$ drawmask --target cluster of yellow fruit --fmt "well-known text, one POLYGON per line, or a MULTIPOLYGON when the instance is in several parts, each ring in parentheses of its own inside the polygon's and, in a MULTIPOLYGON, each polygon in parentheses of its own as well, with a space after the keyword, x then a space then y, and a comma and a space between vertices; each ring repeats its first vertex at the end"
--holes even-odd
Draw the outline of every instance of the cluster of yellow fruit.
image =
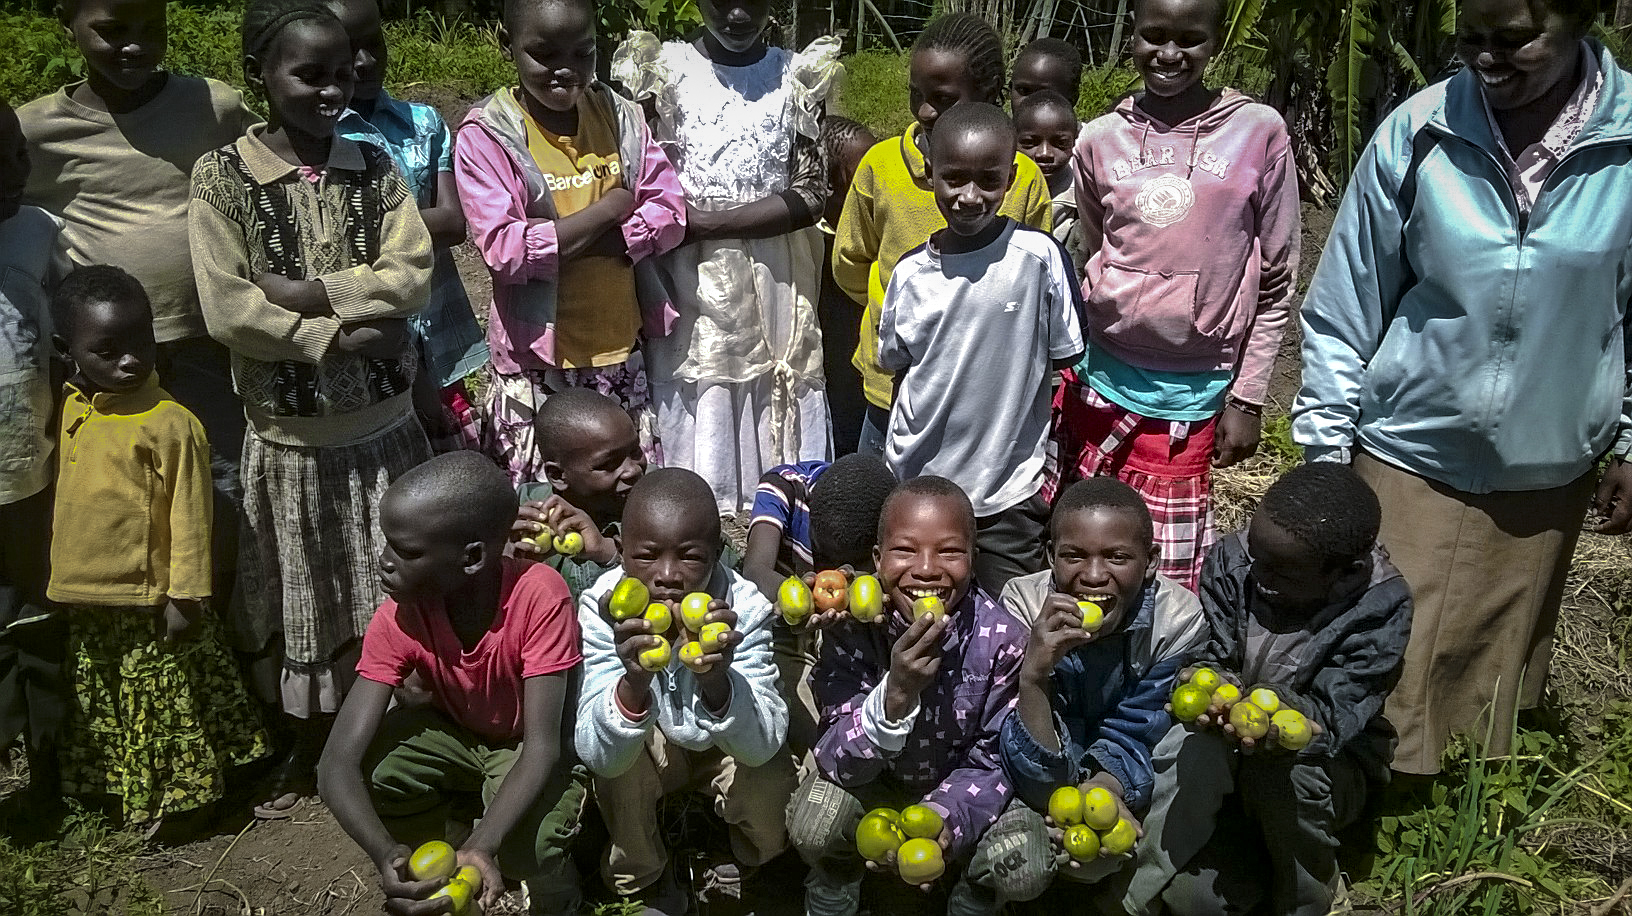
MULTIPOLYGON (((666 635, 674 626, 674 614, 666 603, 651 601, 648 588, 636 578, 624 577, 614 588, 608 600, 608 614, 618 623, 642 615, 650 624, 657 644, 639 653, 638 662, 645 670, 655 672, 666 669, 676 652, 666 635)), ((682 626, 681 635, 692 637, 681 643, 677 653, 680 660, 696 674, 707 673, 713 665, 701 663, 702 656, 720 651, 724 637, 731 632, 731 627, 723 622, 705 622, 712 600, 711 596, 703 592, 692 592, 681 600, 678 611, 682 626)))
POLYGON ((1078 861, 1090 861, 1102 854, 1125 855, 1133 850, 1138 837, 1132 824, 1121 817, 1115 797, 1109 790, 1097 786, 1085 791, 1075 786, 1063 786, 1051 793, 1047 812, 1055 825, 1064 831, 1063 844, 1068 854, 1078 861))
POLYGON ((868 861, 887 864, 893 854, 898 875, 908 884, 919 885, 935 881, 945 872, 945 864, 938 838, 944 827, 943 820, 935 810, 923 805, 911 805, 898 812, 889 808, 874 809, 863 817, 856 830, 857 851, 868 861))
POLYGON ((552 551, 567 556, 575 556, 582 552, 585 546, 582 534, 577 531, 567 531, 557 535, 547 526, 541 524, 541 530, 533 536, 521 539, 524 543, 528 543, 540 553, 547 555, 552 551))
POLYGON ((848 581, 844 573, 838 570, 824 570, 814 577, 814 586, 807 586, 799 576, 788 576, 779 587, 776 604, 778 612, 788 624, 797 625, 814 612, 827 612, 835 610, 848 610, 853 617, 862 622, 870 622, 883 614, 883 589, 877 577, 865 574, 856 576, 853 581, 848 581))
POLYGON ((456 916, 464 916, 472 911, 472 901, 480 895, 483 883, 479 870, 472 866, 457 867, 456 851, 448 843, 434 839, 422 845, 414 851, 408 862, 408 871, 411 878, 418 881, 447 879, 446 884, 433 893, 429 899, 450 898, 453 902, 452 913, 456 916))
POLYGON ((1226 715, 1237 736, 1257 740, 1267 735, 1271 725, 1277 729, 1277 740, 1281 747, 1295 751, 1306 747, 1313 738, 1312 730, 1305 716, 1299 711, 1283 704, 1278 695, 1268 687, 1254 688, 1244 700, 1239 689, 1210 668, 1200 667, 1195 670, 1188 681, 1176 687, 1170 700, 1174 717, 1185 723, 1194 722, 1211 708, 1227 711, 1226 715))

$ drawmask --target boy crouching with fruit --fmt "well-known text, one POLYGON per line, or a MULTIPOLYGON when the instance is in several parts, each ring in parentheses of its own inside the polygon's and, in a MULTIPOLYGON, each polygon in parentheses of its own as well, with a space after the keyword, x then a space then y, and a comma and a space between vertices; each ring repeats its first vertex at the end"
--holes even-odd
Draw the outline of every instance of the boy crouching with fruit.
POLYGON ((1157 573, 1152 519, 1139 493, 1115 478, 1102 477, 1076 482, 1060 497, 1051 517, 1049 545, 1051 569, 1012 580, 1002 594, 1003 605, 1030 630, 1016 711, 1003 722, 1002 763, 1021 803, 1011 806, 988 835, 995 855, 981 862, 975 883, 997 891, 991 868, 1027 869, 1031 880, 1009 882, 1011 888, 1040 894, 1058 873, 1077 881, 1096 882, 1126 867, 1155 783, 1151 752, 1173 723, 1164 708, 1179 670, 1207 640, 1208 629, 1197 597, 1177 582, 1157 573), (1010 855, 1009 849, 1049 849, 1051 854, 1024 862, 1010 855))
POLYGON ((647 911, 681 916, 688 906, 661 840, 658 803, 670 793, 691 789, 706 793, 729 828, 734 862, 715 865, 709 881, 723 897, 742 896, 746 868, 761 866, 786 849, 785 804, 796 783, 793 758, 782 751, 789 717, 772 656, 772 606, 753 584, 721 564, 722 534, 712 490, 702 478, 687 469, 652 470, 630 491, 623 517, 623 567, 604 576, 580 597, 579 612, 587 662, 582 704, 576 726, 577 751, 595 775, 594 791, 611 837, 602 865, 603 877, 615 893, 643 898, 647 911))
POLYGON ((1190 687, 1214 690, 1204 712, 1194 700, 1195 690, 1174 691, 1174 716, 1192 721, 1175 725, 1155 750, 1157 785, 1124 908, 1135 915, 1155 911, 1158 898, 1173 915, 1266 910, 1282 916, 1325 916, 1340 885, 1336 833, 1361 816, 1369 785, 1386 781, 1395 736, 1381 710, 1398 677, 1412 618, 1409 587, 1377 541, 1380 506, 1371 489, 1347 466, 1319 462, 1294 469, 1269 488, 1246 530, 1225 538, 1212 549, 1203 567, 1200 595, 1211 633, 1195 667, 1180 674, 1190 687))
POLYGON ((459 451, 434 458, 401 476, 381 502, 381 584, 387 596, 365 633, 356 683, 347 694, 318 767, 319 791, 342 827, 373 860, 391 912, 465 912, 464 901, 474 896, 486 910, 505 892, 501 871, 525 881, 531 913, 574 913, 581 899, 566 842, 576 832, 588 776, 574 765, 563 710, 575 704, 580 632, 566 584, 548 567, 502 555, 518 502, 504 472, 476 452, 459 451), (410 856, 409 844, 442 837, 448 793, 480 791, 486 806, 480 821, 455 853, 439 846, 410 856), (414 673, 428 686, 431 703, 390 706, 392 692, 414 673), (450 892, 456 894, 453 910, 441 903, 413 905, 450 892))
MULTIPOLYGON (((886 501, 879 526, 876 564, 888 607, 881 625, 848 621, 827 629, 813 681, 822 716, 822 732, 813 754, 819 771, 806 779, 789 806, 790 839, 811 868, 806 884, 806 912, 826 916, 857 913, 865 866, 897 873, 908 883, 929 889, 949 866, 958 868, 982 854, 986 833, 1013 796, 999 763, 999 727, 1014 705, 1023 651, 1023 628, 974 583, 975 517, 968 497, 951 480, 922 476, 901 484, 886 501), (905 812, 865 816, 868 810, 914 804, 905 812)), ((947 912, 953 916, 996 913, 996 905, 961 879, 950 893, 947 912)))

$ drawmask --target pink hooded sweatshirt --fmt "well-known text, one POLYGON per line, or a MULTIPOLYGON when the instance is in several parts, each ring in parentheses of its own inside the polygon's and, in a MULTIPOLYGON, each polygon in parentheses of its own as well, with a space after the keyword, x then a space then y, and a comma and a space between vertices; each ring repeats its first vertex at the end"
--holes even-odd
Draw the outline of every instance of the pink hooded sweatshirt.
POLYGON ((1286 265, 1295 280, 1300 240, 1299 193, 1285 122, 1276 111, 1228 88, 1208 110, 1176 127, 1157 122, 1129 99, 1083 128, 1073 157, 1080 222, 1088 259, 1083 287, 1091 354, 1097 346, 1126 364, 1150 370, 1177 372, 1236 371, 1230 394, 1244 401, 1262 405, 1286 322, 1293 282, 1280 300, 1261 307, 1258 302, 1262 267, 1286 265))

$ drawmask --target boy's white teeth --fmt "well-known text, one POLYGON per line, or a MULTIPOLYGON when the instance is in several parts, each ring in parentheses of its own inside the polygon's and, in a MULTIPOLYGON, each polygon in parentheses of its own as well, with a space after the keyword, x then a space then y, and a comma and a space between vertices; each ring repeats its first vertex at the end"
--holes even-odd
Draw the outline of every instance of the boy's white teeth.
POLYGON ((930 596, 940 597, 945 590, 937 588, 908 588, 903 590, 908 594, 915 598, 930 596))
POLYGON ((1482 82, 1487 86, 1498 86, 1504 84, 1512 78, 1514 73, 1510 71, 1502 74, 1494 74, 1487 71, 1477 71, 1482 82))
POLYGON ((1096 603, 1103 604, 1112 600, 1115 596, 1108 594, 1091 594, 1083 596, 1082 600, 1092 601, 1096 603))

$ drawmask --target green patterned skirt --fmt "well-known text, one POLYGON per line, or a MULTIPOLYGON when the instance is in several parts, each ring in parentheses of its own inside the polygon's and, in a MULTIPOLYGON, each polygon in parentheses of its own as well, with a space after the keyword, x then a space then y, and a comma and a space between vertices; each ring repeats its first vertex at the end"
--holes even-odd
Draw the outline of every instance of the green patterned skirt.
POLYGON ((271 742, 233 663, 215 615, 206 610, 191 641, 168 644, 157 637, 152 609, 75 606, 71 609, 68 672, 73 702, 61 750, 64 792, 70 795, 112 795, 120 798, 126 822, 133 823, 200 808, 223 797, 228 769, 269 755, 271 742))

